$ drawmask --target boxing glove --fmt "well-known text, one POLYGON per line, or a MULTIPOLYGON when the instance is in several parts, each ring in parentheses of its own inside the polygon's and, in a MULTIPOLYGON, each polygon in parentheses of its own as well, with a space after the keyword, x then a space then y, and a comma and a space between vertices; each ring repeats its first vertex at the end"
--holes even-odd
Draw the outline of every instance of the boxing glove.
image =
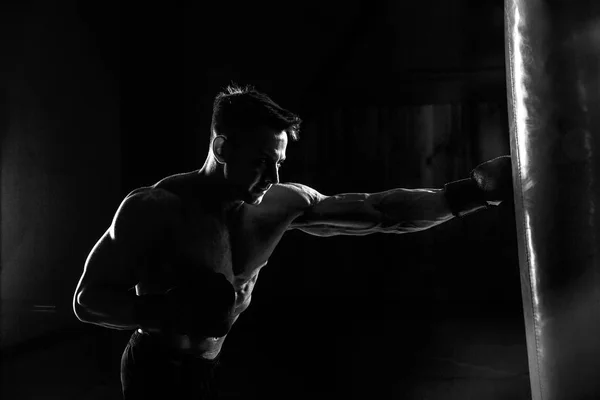
POLYGON ((229 330, 233 322, 233 312, 235 308, 236 293, 234 288, 223 274, 195 266, 195 268, 176 268, 181 271, 185 271, 186 278, 162 294, 153 294, 137 296, 134 305, 134 319, 137 325, 148 331, 159 331, 165 333, 176 333, 197 336, 224 336, 229 330))
POLYGON ((504 201, 508 200, 512 201, 513 195, 511 156, 502 156, 482 163, 472 170, 469 178, 464 179, 444 184, 444 192, 450 209, 453 215, 461 217, 486 208, 491 204, 497 205, 504 201))

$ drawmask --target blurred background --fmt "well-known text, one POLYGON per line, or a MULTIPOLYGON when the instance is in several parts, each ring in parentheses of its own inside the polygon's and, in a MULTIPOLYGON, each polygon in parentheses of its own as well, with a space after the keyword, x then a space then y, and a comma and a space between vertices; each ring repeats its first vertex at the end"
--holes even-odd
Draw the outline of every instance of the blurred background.
MULTIPOLYGON (((213 97, 231 82, 253 85, 304 119, 300 142, 290 144, 281 180, 305 183, 325 194, 383 191, 392 188, 439 188, 449 181, 464 178, 479 162, 510 153, 504 57, 503 2, 499 0, 347 1, 343 3, 298 1, 275 4, 200 2, 186 8, 167 3, 123 6, 116 2, 34 1, 3 2, 0 11, 0 158, 2 399, 120 399, 119 361, 131 332, 111 330, 81 323, 75 317, 70 303, 87 255, 106 228, 123 197, 136 187, 152 184, 166 175, 200 168, 207 154, 213 97)), ((222 398, 272 398, 475 399, 526 399, 530 396, 513 205, 507 204, 415 234, 319 238, 292 231, 286 235, 261 274, 251 305, 227 338, 220 377, 222 398)))

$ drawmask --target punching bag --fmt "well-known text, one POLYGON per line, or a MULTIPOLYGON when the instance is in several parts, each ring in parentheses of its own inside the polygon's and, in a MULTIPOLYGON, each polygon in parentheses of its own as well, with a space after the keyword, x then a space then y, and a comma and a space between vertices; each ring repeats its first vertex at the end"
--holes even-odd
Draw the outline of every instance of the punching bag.
POLYGON ((505 0, 505 31, 507 80, 514 193, 523 302, 532 396, 536 400, 561 400, 600 399, 600 0, 505 0))

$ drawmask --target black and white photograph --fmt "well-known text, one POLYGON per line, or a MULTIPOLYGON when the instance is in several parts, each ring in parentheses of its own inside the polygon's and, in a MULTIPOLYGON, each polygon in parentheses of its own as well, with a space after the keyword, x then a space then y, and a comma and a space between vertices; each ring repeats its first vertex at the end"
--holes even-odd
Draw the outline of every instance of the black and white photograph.
POLYGON ((600 400, 600 1, 593 0, 264 1, 163 2, 7 0, 0 4, 0 395, 3 400, 309 400, 600 400))

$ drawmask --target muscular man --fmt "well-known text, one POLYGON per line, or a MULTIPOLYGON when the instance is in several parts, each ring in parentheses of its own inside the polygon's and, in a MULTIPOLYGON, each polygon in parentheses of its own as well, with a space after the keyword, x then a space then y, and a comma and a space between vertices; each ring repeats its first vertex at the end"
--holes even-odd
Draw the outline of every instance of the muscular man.
POLYGON ((253 289, 260 272, 286 231, 296 229, 319 236, 417 232, 512 197, 510 157, 501 157, 479 165, 469 178, 447 184, 442 189, 395 189, 378 193, 351 193, 328 196, 302 184, 280 183, 279 168, 285 160, 288 141, 297 139, 300 121, 297 116, 275 104, 269 97, 251 88, 230 87, 215 98, 208 156, 201 170, 170 176, 149 187, 142 187, 128 194, 119 207, 110 226, 91 251, 74 295, 74 312, 81 321, 110 328, 134 331, 122 357, 122 386, 125 399, 151 398, 209 398, 211 378, 225 340, 233 324, 250 303, 253 289))

